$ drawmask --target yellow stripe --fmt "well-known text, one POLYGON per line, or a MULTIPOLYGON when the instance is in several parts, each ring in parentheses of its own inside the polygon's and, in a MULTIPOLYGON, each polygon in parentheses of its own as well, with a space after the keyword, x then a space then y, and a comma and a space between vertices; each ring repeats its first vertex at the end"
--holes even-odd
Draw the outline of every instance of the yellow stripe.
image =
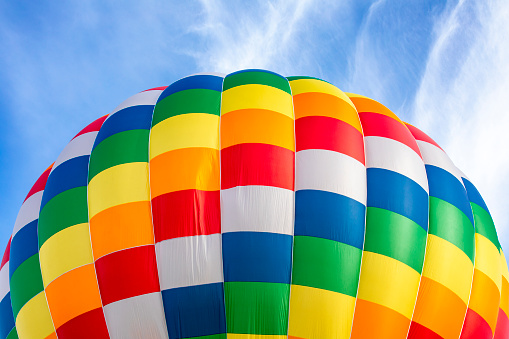
POLYGON ((249 84, 235 87, 227 90, 222 94, 221 116, 229 112, 242 109, 252 108, 272 110, 288 116, 293 119, 294 117, 293 113, 292 96, 288 93, 279 89, 270 86, 255 84, 249 84))
POLYGON ((85 265, 93 262, 90 240, 89 226, 88 223, 82 223, 65 229, 60 231, 47 240, 40 249, 40 259, 42 276, 45 288, 56 278, 62 274, 67 272, 77 267, 85 265))
POLYGON ((290 82, 290 86, 292 91, 293 96, 303 93, 312 92, 317 92, 329 94, 337 97, 345 101, 349 104, 355 109, 355 106, 350 99, 345 93, 335 86, 331 84, 324 81, 313 79, 299 79, 290 82))
POLYGON ((115 166, 107 169, 98 174, 90 181, 88 194, 89 196, 89 213, 91 218, 101 211, 113 206, 136 201, 147 201, 150 199, 148 177, 148 163, 144 162, 138 162, 134 163, 128 163, 115 166))
POLYGON ((468 304, 473 274, 473 265, 467 255, 457 247, 449 242, 435 235, 429 234, 427 244, 425 261, 422 275, 443 285, 449 289, 461 298, 465 304, 468 304))
POLYGON ((480 271, 487 275, 497 286, 498 290, 501 291, 501 278, 502 272, 500 262, 500 254, 497 249, 495 245, 488 239, 482 235, 478 233, 475 234, 476 245, 475 268, 480 271))
POLYGON ((334 338, 340 339, 343 338, 348 339, 350 335, 355 304, 355 298, 347 295, 330 291, 309 287, 297 285, 292 285, 290 294, 289 335, 301 338, 313 339, 334 338))
POLYGON ((356 108, 359 113, 364 112, 370 112, 382 114, 392 118, 404 125, 401 119, 385 106, 373 99, 360 95, 349 93, 344 93, 347 94, 354 104, 356 108))
POLYGON ((420 276, 415 270, 395 259, 379 254, 365 251, 363 255, 359 288, 358 294, 358 298, 375 303, 389 308, 403 315, 409 319, 411 318, 416 299, 420 276))
POLYGON ((227 339, 287 339, 287 335, 270 335, 250 334, 237 334, 227 333, 227 339))
POLYGON ((501 273, 504 278, 509 282, 509 274, 507 262, 504 254, 502 250, 500 250, 501 260, 501 273))
POLYGON ((219 149, 219 116, 210 114, 200 113, 193 113, 189 114, 184 114, 171 117, 159 123, 152 128, 150 136, 150 160, 161 154, 172 150, 193 147, 199 147, 219 149))
POLYGON ((44 291, 42 291, 26 303, 21 309, 16 319, 16 328, 20 339, 43 339, 54 332, 54 328, 48 308, 44 291))

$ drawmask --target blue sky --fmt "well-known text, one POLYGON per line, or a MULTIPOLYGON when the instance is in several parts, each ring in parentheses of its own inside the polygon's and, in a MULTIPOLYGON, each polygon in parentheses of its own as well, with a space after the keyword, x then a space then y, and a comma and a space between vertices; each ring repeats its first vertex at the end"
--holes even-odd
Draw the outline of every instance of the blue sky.
POLYGON ((20 1, 0 1, 0 181, 0 247, 4 247, 12 230, 19 207, 34 181, 55 159, 73 135, 90 122, 112 110, 127 97, 148 88, 170 84, 181 77, 202 71, 227 73, 245 68, 265 68, 286 76, 297 75, 316 76, 331 82, 345 91, 367 95, 385 104, 403 119, 414 124, 429 134, 444 148, 455 163, 478 187, 493 215, 503 247, 509 249, 509 156, 509 94, 509 3, 505 0, 416 1, 398 0, 325 0, 253 1, 247 2, 207 0, 197 1, 123 1, 122 6, 112 1, 20 1))

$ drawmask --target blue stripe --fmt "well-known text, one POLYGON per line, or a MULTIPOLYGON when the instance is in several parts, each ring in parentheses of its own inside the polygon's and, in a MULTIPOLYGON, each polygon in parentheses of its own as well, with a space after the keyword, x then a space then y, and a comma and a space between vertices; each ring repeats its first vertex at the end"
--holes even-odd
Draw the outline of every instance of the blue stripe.
POLYGON ((485 209, 487 213, 491 215, 487 206, 482 197, 477 189, 468 179, 464 178, 462 178, 466 189, 469 201, 478 205, 484 209, 485 209))
POLYGON ((462 211, 469 219, 474 227, 474 221, 470 204, 464 187, 455 176, 441 168, 430 165, 425 165, 428 179, 429 188, 431 196, 441 199, 453 205, 462 211))
POLYGON ((226 333, 226 327, 224 298, 223 283, 214 283, 164 290, 162 292, 163 302, 169 338, 186 338, 226 333))
POLYGON ((365 223, 365 215, 366 207, 362 204, 355 200, 342 195, 330 192, 315 190, 298 190, 295 196, 295 235, 309 236, 333 240, 353 246, 362 250, 364 237, 365 223))
POLYGON ((0 339, 5 339, 13 328, 15 324, 14 322, 13 313, 12 309, 11 304, 10 292, 5 296, 0 303, 0 339))
POLYGON ((222 238, 224 269, 224 281, 262 282, 290 283, 292 250, 292 236, 283 234, 259 232, 234 232, 222 234, 222 238))
POLYGON ((408 177, 389 170, 377 168, 367 168, 367 206, 380 208, 395 212, 414 221, 427 231, 428 225, 428 195, 422 187, 408 177))
POLYGON ((112 135, 122 132, 131 130, 142 129, 149 130, 151 126, 152 117, 154 109, 154 105, 139 105, 125 108, 115 113, 106 119, 101 128, 96 138, 93 148, 94 148, 105 139, 112 135))
POLYGON ((37 233, 38 219, 33 221, 26 225, 18 231, 12 239, 10 252, 9 271, 9 276, 11 277, 19 266, 29 258, 34 255, 38 253, 38 238, 37 233))
POLYGON ((50 173, 44 191, 41 204, 41 210, 52 198, 61 193, 70 189, 83 186, 87 186, 88 182, 88 170, 89 158, 88 154, 83 156, 79 156, 66 161, 58 166, 50 173))
POLYGON ((207 89, 222 92, 223 78, 219 76, 209 75, 195 75, 186 77, 175 82, 166 88, 161 94, 157 102, 159 102, 170 95, 182 91, 192 89, 207 89))

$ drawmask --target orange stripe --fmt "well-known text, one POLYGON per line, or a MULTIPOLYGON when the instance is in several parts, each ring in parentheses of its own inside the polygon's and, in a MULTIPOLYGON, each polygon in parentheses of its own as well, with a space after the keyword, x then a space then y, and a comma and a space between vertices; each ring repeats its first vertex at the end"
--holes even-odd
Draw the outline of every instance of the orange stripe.
POLYGON ((95 269, 93 264, 89 264, 70 271, 56 279, 46 288, 46 293, 49 306, 54 324, 57 329, 66 322, 80 315, 97 308, 101 308, 101 301, 99 291, 97 284, 95 269))
POLYGON ((502 290, 501 295, 500 308, 507 314, 509 314, 509 282, 503 276, 502 281, 502 290))
POLYGON ((406 338, 410 323, 410 320, 401 314, 381 305, 360 299, 357 299, 352 332, 351 339, 393 339, 406 338))
POLYGON ((204 191, 214 191, 220 189, 219 164, 219 151, 214 149, 206 148, 183 148, 164 153, 156 157, 150 161, 150 181, 152 198, 170 192, 191 189, 196 189, 204 191))
POLYGON ((44 338, 45 339, 58 339, 55 332, 53 332, 53 333, 44 338))
POLYGON ((476 312, 480 316, 488 323, 493 333, 495 332, 496 324, 499 310, 500 294, 496 284, 485 274, 475 268, 472 287, 472 291, 469 304, 469 308, 476 312))
POLYGON ((359 113, 364 112, 369 112, 382 114, 390 117, 396 120, 400 123, 407 128, 405 124, 390 110, 386 107, 380 103, 372 99, 363 97, 350 97, 351 101, 353 102, 359 113))
POLYGON ((426 277, 422 277, 420 282, 419 293, 413 317, 414 321, 426 327, 446 339, 456 339, 460 336, 464 318, 466 313, 467 305, 454 293, 443 285, 426 277))
POLYGON ((90 229, 94 258, 97 259, 107 254, 120 250, 154 243, 154 238, 152 224, 151 207, 149 201, 138 201, 114 206, 103 211, 95 215, 90 221, 90 229))

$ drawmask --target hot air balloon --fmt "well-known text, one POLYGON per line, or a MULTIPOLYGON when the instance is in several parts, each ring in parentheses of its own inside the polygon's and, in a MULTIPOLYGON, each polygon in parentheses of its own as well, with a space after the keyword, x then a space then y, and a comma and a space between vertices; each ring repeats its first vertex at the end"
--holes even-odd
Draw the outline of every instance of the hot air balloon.
POLYGON ((265 70, 244 70, 227 75, 201 74, 185 77, 166 87, 155 88, 136 94, 79 132, 33 186, 21 207, 0 269, 0 339, 141 338, 257 339, 402 338, 509 338, 509 273, 489 210, 477 189, 428 135, 404 122, 382 104, 361 95, 346 93, 324 80, 308 77, 284 77, 265 70))

